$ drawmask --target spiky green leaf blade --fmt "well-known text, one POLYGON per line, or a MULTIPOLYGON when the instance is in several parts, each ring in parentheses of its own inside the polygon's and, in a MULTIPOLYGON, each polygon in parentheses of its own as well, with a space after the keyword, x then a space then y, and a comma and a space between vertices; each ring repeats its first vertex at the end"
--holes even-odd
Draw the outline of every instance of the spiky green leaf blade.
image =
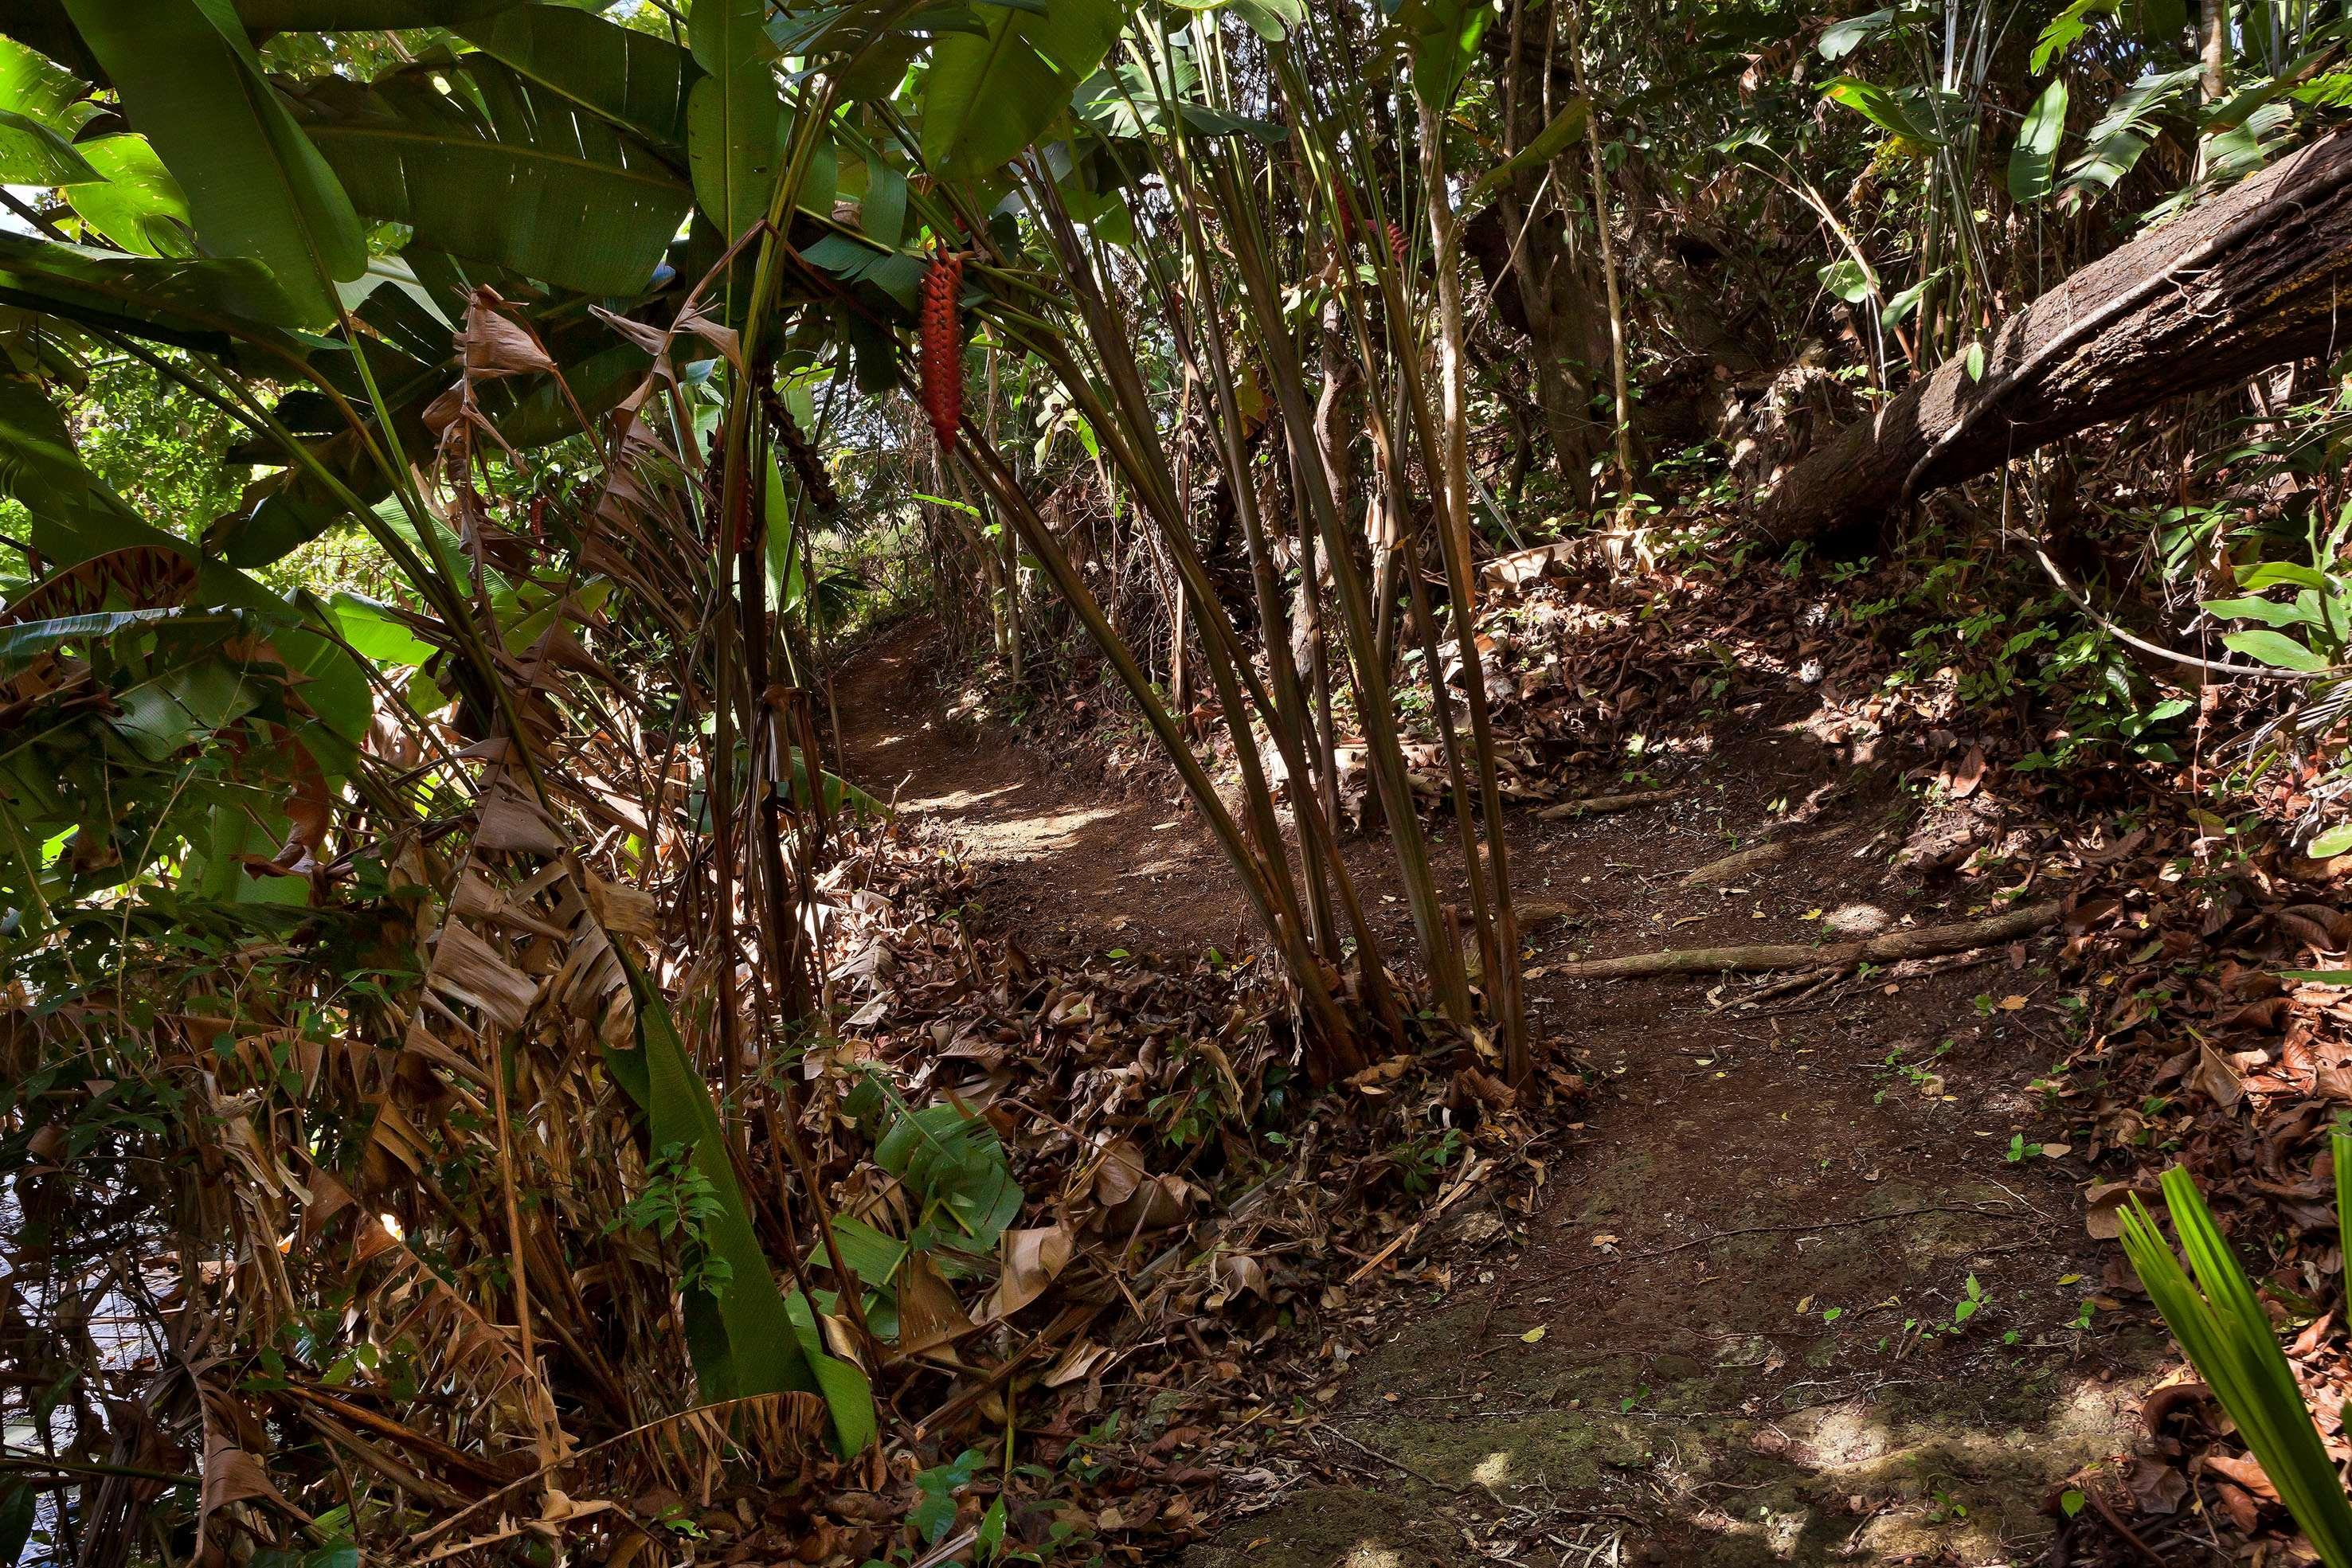
POLYGON ((2176 1166, 2162 1178, 2164 1195, 2189 1265, 2187 1272, 2137 1197, 2122 1215, 2125 1250, 2174 1335, 2230 1414, 2280 1496, 2330 1568, 2352 1568, 2352 1506, 2310 1416, 2300 1385, 2278 1346, 2272 1322, 2185 1169, 2176 1166))

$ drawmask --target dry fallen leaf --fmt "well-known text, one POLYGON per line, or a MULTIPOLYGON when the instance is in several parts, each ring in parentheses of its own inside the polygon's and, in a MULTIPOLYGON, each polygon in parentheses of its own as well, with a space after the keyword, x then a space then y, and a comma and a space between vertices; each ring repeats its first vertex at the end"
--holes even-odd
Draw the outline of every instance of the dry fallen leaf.
POLYGON ((995 1320, 1012 1315, 1039 1297, 1067 1265, 1073 1249, 1073 1233, 1066 1222, 1051 1226, 1004 1231, 1002 1239, 1002 1263, 999 1282, 987 1309, 987 1316, 995 1320))

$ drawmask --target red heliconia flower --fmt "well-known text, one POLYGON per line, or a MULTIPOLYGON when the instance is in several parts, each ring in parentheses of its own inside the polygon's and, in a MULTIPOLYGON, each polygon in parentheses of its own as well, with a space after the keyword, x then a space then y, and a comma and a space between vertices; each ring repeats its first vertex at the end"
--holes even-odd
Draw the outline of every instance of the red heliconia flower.
POLYGON ((920 391, 923 403, 936 438, 944 449, 954 450, 962 403, 960 326, 957 314, 962 267, 961 256, 943 249, 936 254, 924 280, 921 316, 920 391))
POLYGON ((1404 232, 1393 219, 1387 223, 1386 229, 1389 245, 1394 263, 1401 268, 1406 264, 1407 244, 1404 232))

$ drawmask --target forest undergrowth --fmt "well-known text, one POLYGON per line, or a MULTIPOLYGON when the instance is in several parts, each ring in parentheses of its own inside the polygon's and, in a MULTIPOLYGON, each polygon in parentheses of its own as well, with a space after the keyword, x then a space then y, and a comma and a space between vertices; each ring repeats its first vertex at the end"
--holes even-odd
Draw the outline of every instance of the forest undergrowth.
MULTIPOLYGON (((1218 1383, 1242 1362, 1194 1364, 1192 1419, 1147 1417, 1140 1437, 1219 1458, 1117 1517, 1180 1543, 1206 1528, 1201 1563, 1507 1559, 1659 1562, 2225 1561, 2278 1521, 2276 1496, 2165 1347, 2145 1291, 2113 1247, 2119 1207, 2159 1156, 2183 1159, 2243 1229, 2278 1239, 2272 1288, 2307 1291, 2315 1307, 2294 1347, 2325 1411, 2347 1370, 2326 1339, 2336 1225, 2323 1104, 2347 1058, 2323 1045, 2347 932, 2327 907, 2336 869, 2291 848, 2308 806, 2289 772, 2221 821, 2199 770, 2226 771, 2273 722, 2269 706, 2210 691, 2192 725, 2145 744, 2136 665, 2108 673, 2063 646, 2067 605, 2022 550, 1958 570, 1933 531, 1884 560, 1741 572, 1709 559, 1722 524, 1701 511, 1659 525, 1637 577, 1588 546, 1500 556, 1482 630, 1526 889, 1530 1006, 1573 1075, 1547 1115, 1573 1119, 1498 1185, 1475 1143, 1428 1133, 1384 1157, 1428 1166, 1384 1200, 1437 1197, 1437 1214, 1374 1270, 1388 1290, 1323 1289, 1282 1341, 1287 1381, 1218 1383), (1842 945, 1957 930, 1910 956, 1840 957, 1842 945), (1998 940, 1963 928, 2010 917, 1998 940)), ((1005 687, 939 685, 920 658, 854 689, 885 731, 864 776, 919 792, 911 810, 978 834, 969 916, 1116 966, 1144 944, 1213 952, 1245 915, 1201 883, 1199 829, 1135 810, 1171 787, 1098 692, 1008 707, 1005 687), (1067 830, 1094 812, 1129 826, 1099 836, 1067 830)), ((1395 1109, 1379 1071, 1340 1087, 1340 1103, 1395 1109)), ((1403 1124, 1474 1105, 1460 1085, 1403 1124)))
POLYGON ((1901 0, 1874 9, 1703 0, 9 0, 0 37, 0 1568, 603 1568, 1754 1563, 2351 1565, 2352 1143, 2352 16, 2341 0, 1901 0))

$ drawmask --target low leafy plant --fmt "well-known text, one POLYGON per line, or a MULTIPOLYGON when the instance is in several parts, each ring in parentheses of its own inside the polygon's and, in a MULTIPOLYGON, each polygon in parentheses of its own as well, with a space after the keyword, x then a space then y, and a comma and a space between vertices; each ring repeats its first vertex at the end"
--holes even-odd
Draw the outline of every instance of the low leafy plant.
MULTIPOLYGON (((2328 1568, 2352 1568, 2352 1502, 2318 1435, 2292 1368, 2278 1346, 2272 1322, 2185 1168, 2175 1166, 2162 1177, 2162 1191, 2188 1263, 2168 1244, 2145 1204, 2135 1196, 2122 1216, 2122 1240, 2127 1256, 2178 1343, 2231 1416, 2276 1490, 2328 1568)), ((2343 1173, 2352 1142, 2338 1134, 2335 1141, 2340 1207, 2347 1185, 2343 1173)))

